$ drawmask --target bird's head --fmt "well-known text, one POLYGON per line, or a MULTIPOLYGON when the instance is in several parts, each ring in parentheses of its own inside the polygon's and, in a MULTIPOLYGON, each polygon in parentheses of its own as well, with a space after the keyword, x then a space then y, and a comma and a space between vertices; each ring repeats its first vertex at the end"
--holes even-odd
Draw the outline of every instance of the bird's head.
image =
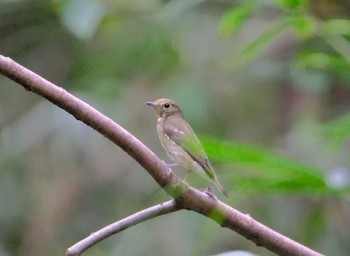
POLYGON ((146 102, 147 105, 152 106, 155 110, 158 116, 158 117, 162 117, 165 118, 171 116, 179 115, 183 116, 183 114, 179 106, 173 101, 169 99, 163 98, 161 99, 159 99, 153 102, 146 102))

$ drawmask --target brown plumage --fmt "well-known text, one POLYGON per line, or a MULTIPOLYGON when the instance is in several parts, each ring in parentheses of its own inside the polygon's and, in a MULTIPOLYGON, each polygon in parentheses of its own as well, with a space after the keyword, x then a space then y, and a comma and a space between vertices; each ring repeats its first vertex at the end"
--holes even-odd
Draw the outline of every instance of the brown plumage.
POLYGON ((180 107, 173 101, 169 99, 159 99, 154 102, 146 102, 146 104, 152 106, 155 110, 158 116, 157 125, 157 130, 161 143, 170 159, 176 163, 180 164, 187 169, 201 174, 207 177, 216 184, 221 193, 227 196, 226 192, 220 183, 216 174, 201 144, 190 125, 186 121, 180 107))

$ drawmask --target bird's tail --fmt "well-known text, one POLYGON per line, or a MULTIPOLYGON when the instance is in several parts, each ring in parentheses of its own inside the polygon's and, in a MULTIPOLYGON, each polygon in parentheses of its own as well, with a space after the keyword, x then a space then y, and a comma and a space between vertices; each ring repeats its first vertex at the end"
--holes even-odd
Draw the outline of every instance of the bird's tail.
POLYGON ((227 193, 219 181, 216 175, 214 177, 214 181, 218 189, 221 193, 227 197, 228 197, 228 194, 227 193))

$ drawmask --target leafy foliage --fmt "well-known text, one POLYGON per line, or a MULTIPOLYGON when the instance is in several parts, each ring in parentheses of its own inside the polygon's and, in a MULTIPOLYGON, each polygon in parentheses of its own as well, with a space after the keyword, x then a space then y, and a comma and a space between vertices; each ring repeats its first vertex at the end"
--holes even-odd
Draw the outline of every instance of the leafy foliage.
POLYGON ((275 153, 270 152, 266 149, 259 148, 243 144, 238 144, 216 139, 210 139, 206 138, 204 142, 211 157, 216 160, 225 163, 231 163, 237 168, 245 170, 245 174, 236 174, 232 179, 236 184, 250 190, 258 191, 275 192, 281 191, 294 193, 327 194, 332 190, 327 185, 324 173, 319 169, 275 153))

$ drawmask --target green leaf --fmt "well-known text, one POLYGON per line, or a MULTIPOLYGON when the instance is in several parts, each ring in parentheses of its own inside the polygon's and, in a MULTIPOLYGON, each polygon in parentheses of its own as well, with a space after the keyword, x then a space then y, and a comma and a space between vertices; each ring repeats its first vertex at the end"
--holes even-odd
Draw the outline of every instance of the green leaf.
POLYGON ((336 71, 339 71, 339 69, 343 69, 347 71, 348 71, 350 67, 350 63, 342 56, 331 54, 320 52, 311 52, 307 53, 304 53, 299 56, 298 59, 299 64, 303 66, 305 68, 317 68, 328 69, 336 71))
POLYGON ((349 20, 341 19, 330 19, 332 20, 325 21, 324 24, 324 28, 326 33, 330 35, 350 35, 350 22, 349 20))
POLYGON ((331 141, 333 145, 333 146, 338 147, 340 146, 349 138, 350 134, 350 114, 341 117, 323 126, 322 131, 331 141))
POLYGON ((307 38, 310 37, 315 34, 316 29, 316 25, 314 19, 306 15, 299 15, 295 17, 294 16, 294 20, 293 25, 298 35, 303 38, 307 38))
POLYGON ((305 53, 299 56, 298 59, 298 63, 305 68, 319 68, 328 69, 335 61, 335 59, 330 55, 326 53, 320 52, 308 52, 310 53, 305 53))
POLYGON ((219 33, 224 36, 228 36, 237 32, 245 21, 251 15, 256 11, 259 6, 256 2, 248 1, 240 5, 232 8, 223 15, 219 23, 219 33))
POLYGON ((307 7, 309 2, 308 0, 276 0, 277 4, 282 8, 287 10, 291 10, 303 8, 307 7))
POLYGON ((297 63, 303 68, 315 68, 329 70, 335 73, 345 80, 350 82, 350 75, 349 71, 350 67, 350 63, 344 57, 340 55, 331 54, 320 52, 307 52, 301 54, 297 59, 297 63))
POLYGON ((255 147, 250 145, 234 143, 211 138, 204 138, 202 141, 211 159, 225 163, 231 163, 245 170, 242 172, 235 172, 224 179, 231 180, 237 186, 243 187, 246 189, 257 191, 280 192, 288 192, 297 193, 304 192, 317 195, 331 192, 332 188, 328 187, 324 174, 320 169, 276 153, 270 151, 266 149, 255 147))

